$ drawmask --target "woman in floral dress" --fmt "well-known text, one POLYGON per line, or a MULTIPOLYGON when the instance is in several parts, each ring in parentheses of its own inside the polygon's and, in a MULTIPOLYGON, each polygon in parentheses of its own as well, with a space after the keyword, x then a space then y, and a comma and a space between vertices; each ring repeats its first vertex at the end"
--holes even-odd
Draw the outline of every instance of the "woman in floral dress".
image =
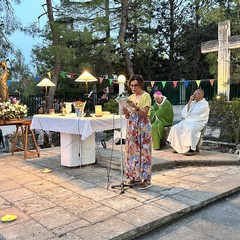
POLYGON ((127 129, 125 163, 125 170, 126 178, 129 179, 128 185, 133 185, 137 184, 138 189, 145 189, 150 186, 151 174, 151 155, 152 147, 151 128, 151 124, 149 119, 151 103, 151 98, 149 94, 143 90, 144 86, 144 81, 141 75, 134 75, 129 79, 128 85, 131 90, 133 94, 129 96, 128 101, 129 108, 122 108, 123 112, 128 120, 127 129))

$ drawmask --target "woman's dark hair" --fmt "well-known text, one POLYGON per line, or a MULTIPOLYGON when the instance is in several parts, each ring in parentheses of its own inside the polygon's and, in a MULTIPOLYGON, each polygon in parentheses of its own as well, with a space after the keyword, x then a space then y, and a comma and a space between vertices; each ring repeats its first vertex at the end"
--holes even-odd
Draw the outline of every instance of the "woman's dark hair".
POLYGON ((130 87, 131 82, 137 80, 140 88, 143 89, 144 89, 144 80, 142 76, 140 75, 134 75, 132 76, 131 76, 128 82, 128 87, 130 87))
POLYGON ((39 109, 43 108, 42 109, 44 108, 41 106, 39 106, 36 111, 36 114, 38 114, 39 109))

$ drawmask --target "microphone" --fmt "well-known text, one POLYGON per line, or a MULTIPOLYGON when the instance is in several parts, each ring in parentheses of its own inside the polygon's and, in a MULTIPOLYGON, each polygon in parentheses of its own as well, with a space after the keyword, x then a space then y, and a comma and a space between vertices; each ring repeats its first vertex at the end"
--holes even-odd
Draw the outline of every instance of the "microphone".
POLYGON ((93 90, 89 93, 88 98, 89 99, 93 93, 93 90))

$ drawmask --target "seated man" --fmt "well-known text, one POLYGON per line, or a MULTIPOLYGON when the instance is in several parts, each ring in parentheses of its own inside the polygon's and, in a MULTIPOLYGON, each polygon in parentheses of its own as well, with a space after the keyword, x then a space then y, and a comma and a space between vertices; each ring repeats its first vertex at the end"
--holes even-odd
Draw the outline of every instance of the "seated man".
POLYGON ((182 113, 183 120, 171 128, 169 135, 167 140, 169 141, 171 146, 174 148, 176 153, 182 153, 189 156, 196 154, 196 147, 201 136, 201 132, 208 120, 209 116, 209 106, 208 102, 204 99, 204 91, 201 89, 197 89, 194 93, 190 98, 186 106, 183 108, 182 113))
POLYGON ((163 139, 164 133, 164 127, 167 127, 172 125, 173 121, 173 109, 171 104, 167 99, 166 97, 162 95, 162 93, 158 91, 159 92, 155 92, 154 97, 155 102, 151 108, 150 115, 150 119, 152 126, 152 139, 153 149, 160 149, 161 138, 162 139, 163 139))

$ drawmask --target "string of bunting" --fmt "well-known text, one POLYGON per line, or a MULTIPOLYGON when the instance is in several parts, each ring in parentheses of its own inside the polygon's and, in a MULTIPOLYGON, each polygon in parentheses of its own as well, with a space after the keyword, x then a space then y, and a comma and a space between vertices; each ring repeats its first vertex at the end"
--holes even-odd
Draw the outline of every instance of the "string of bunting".
MULTIPOLYGON (((113 77, 112 78, 108 78, 108 74, 103 75, 105 76, 98 77, 98 78, 100 82, 100 85, 103 81, 104 80, 108 80, 110 84, 111 85, 115 79, 116 81, 117 79, 117 75, 113 74, 113 77)), ((75 78, 74 76, 78 77, 79 75, 80 74, 65 72, 66 71, 61 71, 60 74, 62 77, 66 78, 66 77, 70 79, 74 79, 75 78)), ((53 72, 49 71, 46 73, 49 78, 51 79, 52 74, 56 73, 55 72, 55 70, 51 71, 53 72)), ((40 79, 40 78, 37 74, 35 77, 36 82, 37 81, 41 80, 40 79)))
POLYGON ((196 82, 197 86, 199 87, 201 82, 205 82, 209 81, 212 87, 214 85, 215 79, 204 79, 196 80, 192 80, 180 79, 182 80, 170 81, 147 81, 145 82, 150 82, 152 88, 153 86, 154 88, 154 84, 160 82, 162 85, 164 89, 167 82, 168 83, 172 83, 175 89, 177 87, 178 83, 184 83, 184 84, 187 88, 190 82, 196 82))
MULTIPOLYGON (((152 89, 154 86, 154 84, 160 82, 162 85, 164 89, 167 82, 168 83, 172 83, 175 89, 177 87, 178 83, 180 83, 184 82, 184 84, 187 88, 190 82, 196 82, 197 86, 199 87, 201 82, 204 82, 209 81, 212 87, 214 85, 215 79, 208 79, 192 80, 180 79, 182 80, 170 81, 144 81, 146 82, 150 82, 152 89)), ((114 80, 117 80, 117 75, 115 75, 114 73, 113 78, 108 78, 108 74, 105 75, 98 78, 100 82, 101 85, 103 81, 104 80, 108 80, 111 86, 114 80)), ((79 76, 79 74, 64 72, 66 71, 61 71, 60 73, 62 77, 66 77, 72 79, 74 79, 74 76, 79 76)), ((50 71, 47 72, 48 77, 51 79, 52 73, 56 72, 53 70, 52 72, 50 71)), ((38 81, 40 80, 39 76, 37 75, 36 74, 35 80, 38 81)))

